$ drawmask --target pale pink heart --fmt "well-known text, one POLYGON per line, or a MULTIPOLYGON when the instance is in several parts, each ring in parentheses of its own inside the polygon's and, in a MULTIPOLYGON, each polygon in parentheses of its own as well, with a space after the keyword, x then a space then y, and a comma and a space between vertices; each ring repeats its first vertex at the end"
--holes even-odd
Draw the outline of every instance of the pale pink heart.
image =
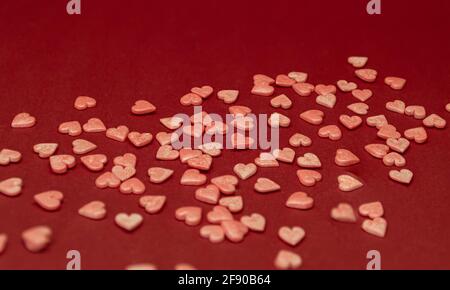
POLYGON ((33 127, 36 123, 36 118, 28 113, 18 113, 13 119, 11 123, 11 127, 14 128, 28 128, 33 127))
POLYGON ((136 103, 132 106, 131 110, 133 114, 140 115, 148 114, 153 112, 157 109, 156 108, 153 104, 148 101, 144 100, 139 100, 135 102, 136 103))
POLYGON ((254 213, 249 216, 242 216, 240 220, 242 224, 243 224, 249 228, 250 230, 258 232, 263 232, 265 229, 266 224, 266 220, 264 216, 260 214, 256 213, 254 213))
POLYGON ((314 205, 314 199, 304 192, 296 192, 292 194, 291 194, 287 200, 285 204, 287 207, 297 209, 306 210, 311 209, 314 205))
POLYGON ((126 126, 121 125, 116 128, 111 128, 107 129, 106 134, 107 137, 114 140, 121 142, 124 142, 126 139, 128 135, 129 131, 128 127, 126 126))
POLYGON ((237 90, 222 90, 217 93, 218 98, 224 101, 224 103, 228 104, 232 104, 233 103, 237 100, 239 93, 239 91, 237 90))
POLYGON ((84 110, 88 108, 91 108, 96 106, 96 101, 94 98, 86 96, 81 96, 77 97, 74 103, 74 107, 78 110, 84 110))
POLYGON ((83 130, 86 132, 91 133, 95 133, 102 132, 106 131, 106 127, 102 121, 100 119, 96 118, 91 118, 84 124, 83 125, 83 130))
POLYGON ((209 143, 204 143, 197 147, 202 151, 202 152, 211 156, 212 157, 216 157, 221 155, 221 150, 223 149, 223 145, 221 143, 215 142, 207 142, 209 143))
POLYGON ((41 143, 33 146, 33 148, 34 152, 38 154, 40 158, 47 158, 53 155, 56 151, 58 147, 58 144, 56 143, 41 143))
POLYGON ((315 86, 315 89, 314 89, 317 94, 320 95, 335 94, 336 92, 336 87, 333 85, 327 85, 319 84, 315 86))
POLYGON ((233 216, 229 210, 225 207, 220 205, 216 206, 214 206, 213 210, 207 213, 207 221, 213 224, 219 224, 223 221, 228 220, 233 220, 233 216))
POLYGON ((363 103, 353 103, 346 107, 350 110, 355 113, 359 115, 365 115, 368 113, 369 107, 367 104, 363 103))
POLYGON ((376 70, 372 69, 359 69, 355 71, 355 75, 362 80, 368 82, 375 82, 377 75, 378 74, 376 70))
POLYGON ((125 230, 130 232, 135 230, 136 229, 142 224, 143 220, 143 218, 141 214, 135 213, 128 214, 124 213, 120 213, 115 216, 115 223, 121 228, 125 230))
POLYGON ((195 192, 195 198, 200 201, 205 203, 212 204, 217 204, 219 200, 220 194, 220 192, 218 188, 214 185, 210 184, 205 187, 202 188, 198 188, 195 192))
POLYGON ((376 127, 378 129, 382 127, 383 126, 388 124, 388 122, 385 116, 383 115, 375 115, 377 116, 372 116, 367 118, 366 121, 367 124, 372 127, 376 127))
POLYGON ((228 109, 230 113, 231 114, 236 116, 238 115, 242 115, 244 116, 251 113, 252 111, 249 107, 243 106, 230 106, 228 109))
POLYGON ((331 109, 335 106, 336 102, 336 96, 333 94, 328 94, 324 95, 318 95, 316 98, 316 103, 323 106, 331 109))
POLYGON ((88 203, 83 206, 78 210, 78 214, 89 219, 95 220, 99 220, 103 219, 106 215, 107 214, 105 202, 104 204, 102 201, 93 201, 88 203))
POLYGON ((269 118, 268 121, 269 126, 274 127, 289 127, 290 123, 291 123, 290 118, 282 114, 278 113, 272 113, 269 118))
POLYGON ((49 245, 51 241, 52 235, 52 229, 47 226, 36 226, 26 230, 22 232, 22 239, 26 248, 31 252, 35 253, 40 252, 46 249, 49 245))
POLYGON ((315 125, 319 125, 323 122, 324 114, 322 111, 318 110, 309 110, 300 114, 300 118, 309 123, 315 125))
POLYGON ((266 178, 258 178, 254 186, 255 191, 259 192, 260 193, 268 193, 280 190, 281 189, 280 185, 270 179, 266 178))
POLYGON ((276 160, 275 156, 270 153, 266 152, 262 152, 254 161, 256 165, 263 168, 278 167, 279 165, 278 161, 276 160))
POLYGON ((302 147, 300 146, 306 147, 311 146, 312 142, 311 138, 299 133, 296 133, 292 135, 289 140, 289 144, 294 147, 302 147))
POLYGON ((406 79, 398 77, 394 77, 390 76, 388 77, 386 77, 384 81, 386 85, 390 86, 391 88, 395 90, 399 90, 403 89, 406 83, 406 79))
POLYGON ((84 166, 85 165, 89 170, 94 171, 99 171, 103 170, 104 166, 107 162, 107 156, 103 154, 92 154, 94 155, 89 155, 81 157, 80 159, 84 166))
POLYGON ((450 112, 450 103, 448 103, 445 108, 447 112, 450 112))
POLYGON ((160 123, 164 125, 167 128, 171 130, 179 129, 178 128, 182 126, 183 120, 184 119, 177 117, 169 117, 167 118, 162 118, 160 119, 160 123))
POLYGON ((205 127, 205 134, 211 135, 222 134, 220 135, 225 135, 228 131, 229 127, 227 124, 220 121, 213 121, 211 124, 205 127))
POLYGON ((366 216, 372 219, 376 218, 381 217, 384 215, 384 209, 382 203, 378 201, 374 202, 367 203, 360 205, 359 210, 360 215, 365 216, 366 216))
POLYGON ((406 184, 410 184, 412 180, 413 176, 413 172, 407 169, 403 169, 399 170, 392 170, 389 172, 389 176, 391 179, 400 183, 406 184))
POLYGON ((20 161, 22 157, 22 155, 19 151, 8 149, 1 149, 0 152, 0 165, 7 165, 11 163, 16 163, 20 161))
POLYGON ((446 120, 436 114, 431 114, 423 120, 423 122, 424 126, 433 128, 433 127, 441 129, 445 128, 446 124, 446 120))
POLYGON ((276 108, 280 108, 280 107, 284 109, 288 109, 292 107, 292 101, 284 94, 282 94, 278 96, 271 99, 270 103, 272 107, 276 108))
POLYGON ((210 168, 212 164, 212 158, 211 156, 206 154, 202 154, 201 156, 195 157, 188 160, 187 159, 187 163, 189 167, 205 171, 210 169, 210 168))
POLYGON ((404 113, 408 116, 414 116, 415 119, 424 119, 426 116, 426 111, 425 107, 416 105, 411 105, 406 107, 404 113))
POLYGON ((299 244, 304 238, 306 234, 303 228, 299 227, 290 227, 284 226, 279 229, 278 234, 279 238, 289 245, 294 247, 295 246, 299 244))
POLYGON ((274 91, 274 87, 264 84, 259 84, 252 87, 251 93, 254 95, 265 96, 270 96, 272 95, 274 91))
POLYGON ((150 182, 157 184, 163 183, 165 181, 173 175, 174 171, 174 170, 164 168, 160 167, 150 167, 147 172, 149 177, 150 177, 150 182))
POLYGON ((297 82, 288 76, 283 74, 279 74, 281 75, 277 75, 275 83, 276 83, 276 85, 283 87, 290 87, 296 83, 297 82))
POLYGON ((197 270, 197 268, 189 264, 185 263, 179 263, 174 266, 174 270, 182 271, 186 271, 197 270))
POLYGON ((211 179, 211 183, 212 183, 218 187, 221 193, 226 194, 230 194, 234 193, 239 182, 238 178, 232 175, 222 175, 224 176, 219 176, 211 179))
POLYGON ((60 124, 57 131, 63 134, 67 134, 70 136, 77 136, 81 134, 82 133, 82 129, 80 123, 77 121, 68 121, 70 122, 65 122, 60 124))
POLYGON ((65 173, 68 169, 72 168, 76 165, 76 161, 74 156, 68 155, 52 155, 49 160, 51 169, 54 173, 61 174, 65 173))
POLYGON ((48 191, 37 194, 33 197, 35 202, 44 209, 48 211, 55 211, 59 209, 63 200, 64 196, 62 192, 51 190, 53 191, 48 191))
POLYGON ((97 177, 95 183, 96 187, 101 188, 99 189, 108 188, 115 188, 119 187, 120 183, 121 183, 120 179, 110 172, 106 172, 101 175, 97 177))
POLYGON ((354 165, 360 163, 360 159, 353 153, 350 151, 346 149, 337 149, 335 157, 335 163, 339 166, 349 166, 354 165))
POLYGON ((341 191, 348 192, 353 191, 362 187, 363 187, 363 183, 354 177, 349 175, 341 175, 339 176, 338 177, 339 188, 341 191))
POLYGON ((199 173, 201 172, 197 169, 187 169, 183 174, 180 181, 180 184, 185 185, 196 186, 205 184, 207 179, 206 175, 199 173))
POLYGON ((72 142, 73 150, 74 153, 80 155, 88 153, 96 149, 97 147, 98 146, 89 141, 82 139, 77 139, 72 142))
POLYGON ((323 138, 327 138, 333 141, 336 141, 341 139, 342 137, 342 133, 339 127, 335 125, 328 125, 319 129, 318 134, 319 136, 323 138))
POLYGON ((298 72, 295 71, 288 73, 288 77, 294 80, 298 83, 302 83, 306 82, 307 78, 308 78, 308 74, 303 72, 298 72))
POLYGON ((262 74, 257 74, 253 76, 253 79, 255 83, 258 82, 264 83, 271 84, 275 83, 275 80, 272 78, 266 75, 262 74))
POLYGON ((428 138, 428 135, 424 127, 418 127, 417 128, 413 128, 405 130, 404 133, 405 138, 410 139, 408 140, 413 140, 417 143, 421 144, 426 142, 428 138))
POLYGON ((233 134, 232 133, 231 139, 232 147, 235 149, 239 150, 243 150, 251 148, 253 148, 255 144, 255 140, 252 137, 246 136, 245 135, 238 132, 233 134))
POLYGON ((392 166, 394 165, 398 167, 402 167, 406 165, 406 161, 404 157, 398 153, 396 152, 391 152, 389 153, 383 157, 383 163, 387 166, 392 166))
POLYGON ((300 167, 307 168, 320 168, 322 165, 320 160, 318 156, 312 153, 305 153, 304 155, 297 158, 297 163, 300 167))
POLYGON ((180 103, 184 106, 196 106, 201 105, 203 101, 202 97, 194 93, 190 93, 186 94, 180 98, 180 103))
POLYGON ((349 64, 356 68, 361 68, 365 66, 368 60, 368 57, 362 56, 349 56, 347 60, 349 64))
POLYGON ((175 215, 176 219, 182 221, 184 221, 186 225, 193 226, 195 226, 199 224, 201 220, 202 214, 202 209, 199 207, 189 206, 187 207, 181 207, 176 210, 175 215))
POLYGON ((245 180, 249 178, 255 174, 257 170, 257 166, 255 164, 251 163, 247 164, 239 163, 235 165, 233 169, 234 173, 243 180, 245 180))
POLYGON ((138 264, 132 264, 127 266, 126 269, 126 270, 133 271, 146 271, 157 270, 157 268, 154 264, 146 263, 140 263, 138 264))
POLYGON ((354 90, 358 87, 356 83, 352 82, 349 82, 345 80, 339 80, 338 82, 337 80, 337 85, 342 92, 349 92, 354 90))
POLYGON ((142 196, 139 200, 139 205, 144 208, 147 213, 151 214, 155 214, 161 211, 161 210, 164 206, 166 201, 166 196, 158 195, 154 195, 156 196, 142 196))
POLYGON ((376 158, 381 159, 389 152, 389 148, 387 145, 383 144, 369 144, 364 147, 367 152, 371 155, 376 158))
POLYGON ((247 233, 248 233, 248 227, 240 222, 241 221, 231 220, 226 220, 221 223, 221 227, 223 228, 225 235, 227 239, 233 242, 237 243, 242 241, 247 233))
POLYGON ((21 178, 13 177, 14 178, 9 178, 0 182, 0 193, 1 193, 9 197, 14 197, 20 195, 20 194, 22 190, 23 181, 21 178))
POLYGON ((153 139, 153 135, 150 133, 141 133, 133 131, 128 134, 128 138, 133 145, 137 147, 142 147, 147 145, 150 144, 153 139))
POLYGON ((243 208, 243 200, 242 196, 226 196, 228 197, 223 197, 219 200, 219 204, 222 206, 226 207, 230 212, 235 213, 241 211, 243 208))
POLYGON ((129 179, 135 175, 136 173, 136 169, 133 167, 125 167, 118 165, 116 165, 112 167, 112 172, 119 180, 124 181, 129 179))
POLYGON ((161 145, 170 145, 175 141, 178 139, 178 135, 176 133, 158 132, 155 137, 156 139, 160 144, 161 145))
POLYGON ((0 233, 0 255, 5 251, 7 244, 8 240, 8 236, 6 234, 0 233))
POLYGON ((119 165, 123 167, 135 167, 136 165, 137 159, 135 155, 131 153, 125 153, 123 156, 119 156, 115 157, 113 161, 114 165, 119 165))
POLYGON ((275 149, 273 152, 273 156, 279 161, 287 163, 291 163, 294 161, 295 157, 295 151, 292 149, 288 147, 286 147, 282 149, 275 149))
POLYGON ((301 184, 308 187, 313 186, 317 183, 317 182, 322 180, 322 175, 318 172, 313 170, 301 169, 299 170, 297 170, 297 175, 301 184))
POLYGON ((302 258, 297 254, 293 252, 285 250, 280 250, 277 255, 274 262, 276 268, 282 270, 295 269, 301 266, 302 264, 302 258))
POLYGON ((121 193, 127 194, 131 194, 130 193, 139 195, 144 193, 146 188, 143 182, 137 178, 134 177, 122 182, 119 189, 121 193))
POLYGON ((373 94, 371 90, 369 89, 356 89, 352 91, 352 95, 357 99, 362 102, 364 102, 371 98, 373 94))
POLYGON ((231 125, 235 128, 240 129, 238 130, 248 131, 252 130, 255 126, 255 120, 254 118, 249 116, 238 115, 231 121, 231 125))
POLYGON ((307 83, 297 83, 292 86, 292 87, 295 92, 299 95, 305 97, 309 96, 314 90, 314 85, 307 83))
POLYGON ((380 127, 378 133, 377 131, 377 136, 381 138, 386 140, 390 138, 392 138, 396 139, 401 137, 401 135, 397 130, 395 126, 388 124, 380 127))
POLYGON ((372 220, 368 219, 363 222, 362 225, 362 229, 366 232, 372 235, 382 238, 384 238, 386 234, 387 228, 387 221, 380 217, 372 220))
POLYGON ((208 238, 211 243, 218 243, 222 242, 225 238, 225 234, 223 228, 219 225, 206 225, 200 228, 200 236, 204 238, 208 238))
POLYGON ((207 98, 208 97, 213 93, 213 89, 211 86, 205 85, 201 87, 195 87, 191 89, 191 92, 200 96, 203 98, 207 98))
POLYGON ((386 143, 389 147, 391 149, 400 153, 404 153, 408 148, 410 146, 410 142, 407 139, 403 138, 393 139, 395 138, 388 138, 386 142, 386 143))
POLYGON ((393 100, 395 101, 387 102, 386 104, 386 108, 387 110, 401 114, 404 114, 406 106, 404 102, 400 100, 393 100))
POLYGON ((330 214, 332 219, 336 220, 336 221, 352 223, 356 222, 356 216, 354 211, 351 205, 346 203, 339 203, 336 207, 332 209, 330 214))
POLYGON ((172 146, 168 145, 162 145, 158 150, 156 154, 156 159, 161 160, 167 161, 170 160, 174 160, 178 159, 179 155, 179 153, 178 151, 173 149, 172 146))
POLYGON ((355 116, 341 115, 339 118, 340 122, 347 128, 351 130, 352 130, 358 127, 362 124, 362 120, 359 116, 355 116))

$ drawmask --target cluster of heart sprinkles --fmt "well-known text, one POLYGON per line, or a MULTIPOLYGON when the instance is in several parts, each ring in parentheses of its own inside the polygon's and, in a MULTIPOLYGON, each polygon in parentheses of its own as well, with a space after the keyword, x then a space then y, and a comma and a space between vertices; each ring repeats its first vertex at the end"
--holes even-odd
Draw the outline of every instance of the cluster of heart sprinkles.
MULTIPOLYGON (((212 176, 208 182, 207 173, 215 158, 219 157, 223 148, 204 144, 195 149, 187 148, 176 150, 172 146, 175 137, 173 132, 159 132, 155 136, 160 146, 156 154, 156 160, 170 161, 178 160, 187 166, 179 184, 196 187, 194 194, 197 201, 213 206, 209 212, 203 214, 201 206, 189 205, 178 208, 174 214, 175 219, 195 228, 205 218, 209 224, 199 227, 199 235, 213 243, 220 243, 226 240, 237 243, 243 241, 250 232, 265 233, 266 218, 258 213, 249 213, 238 218, 234 215, 243 211, 244 198, 236 193, 240 182, 244 182, 257 173, 258 167, 277 168, 280 162, 292 164, 296 157, 295 151, 288 147, 262 153, 253 162, 236 164, 228 175, 212 176)), ((445 128, 446 121, 436 114, 428 114, 425 108, 419 105, 407 105, 401 100, 394 100, 386 103, 387 110, 422 120, 423 126, 412 128, 401 133, 382 115, 370 116, 366 118, 367 125, 378 130, 376 134, 383 142, 365 145, 365 150, 374 157, 382 160, 384 165, 399 167, 388 172, 389 178, 404 185, 412 182, 413 172, 405 168, 406 160, 402 154, 409 148, 410 142, 423 143, 427 140, 427 128, 445 128)), ((308 75, 303 72, 292 72, 273 77, 261 74, 254 75, 251 94, 272 97, 276 87, 291 87, 296 94, 306 98, 315 93, 316 103, 321 107, 331 109, 336 105, 336 90, 351 94, 357 101, 346 108, 356 115, 340 114, 339 121, 347 130, 354 130, 363 125, 362 117, 368 114, 369 107, 365 102, 373 96, 370 89, 359 89, 356 83, 343 80, 337 81, 337 85, 311 84, 307 82, 308 75)), ((121 193, 142 195, 139 201, 140 210, 152 215, 162 211, 167 199, 166 195, 143 195, 146 191, 146 183, 135 177, 137 157, 131 153, 113 157, 113 166, 111 170, 99 174, 95 182, 96 188, 117 188, 121 193)), ((90 154, 98 147, 86 139, 74 139, 73 143, 73 154, 57 153, 58 143, 43 143, 34 145, 33 150, 40 158, 49 160, 51 170, 56 174, 63 174, 75 167, 78 155, 82 164, 92 172, 102 172, 110 157, 103 154, 90 154)), ((75 137, 84 133, 104 133, 106 137, 119 142, 130 142, 138 148, 152 144, 152 133, 130 131, 126 125, 108 129, 100 119, 92 118, 82 125, 77 121, 62 122, 58 129, 59 133, 75 137)), ((273 260, 277 269, 293 269, 301 266, 302 258, 292 250, 303 241, 307 232, 300 226, 284 226, 278 229, 278 236, 290 249, 281 249, 273 260)), ((379 201, 373 201, 359 205, 357 212, 364 218, 361 225, 363 231, 380 238, 385 237, 388 223, 384 216, 383 204, 379 201)), ((310 188, 323 179, 319 169, 323 166, 317 154, 310 152, 297 157, 299 183, 310 188)), ((32 252, 42 252, 51 244, 53 232, 50 225, 40 225, 23 230, 22 237, 25 248, 32 252)), ((224 134, 228 129, 226 124, 208 120, 208 113, 201 112, 199 127, 197 116, 192 116, 192 125, 183 127, 183 131, 191 136, 201 136, 210 132, 220 132, 224 134)), ((34 195, 34 202, 46 211, 56 211, 61 208, 65 195, 59 191, 51 190, 34 195)), ((191 88, 190 92, 180 98, 181 106, 199 106, 213 94, 213 88, 209 86, 191 88)), ((376 70, 365 68, 368 58, 359 56, 348 57, 348 63, 354 66, 357 77, 367 83, 375 82, 378 74, 376 70)), ((356 223, 358 219, 354 206, 348 203, 340 203, 330 210, 330 217, 337 222, 356 223)), ((106 218, 107 204, 98 200, 93 200, 79 209, 78 214, 86 219, 99 220, 106 218)), ((141 213, 116 213, 114 220, 117 226, 128 232, 135 231, 144 221, 141 213)), ((301 210, 312 210, 315 200, 305 192, 296 192, 289 195, 285 207, 301 210)), ((0 181, 0 193, 9 197, 20 196, 24 182, 19 176, 0 181)), ((353 191, 365 185, 357 176, 345 174, 337 177, 339 190, 346 192, 353 191)), ((174 170, 161 167, 148 168, 149 183, 162 184, 172 177, 174 170)), ((335 164, 344 167, 352 166, 360 162, 360 158, 347 149, 341 148, 336 151, 335 164)), ((254 190, 259 193, 279 192, 282 188, 276 181, 259 176, 254 184, 254 190)), ((326 114, 317 108, 300 113, 300 119, 315 126, 321 125, 326 114)), ((16 114, 11 124, 11 128, 29 128, 35 126, 36 118, 27 113, 16 114)), ((342 138, 342 131, 336 124, 319 127, 318 133, 320 137, 336 141, 342 138)), ((11 149, 2 149, 0 153, 0 164, 5 166, 20 162, 22 153, 11 149)), ((130 108, 133 114, 139 116, 153 113, 157 108, 147 100, 139 100, 130 108)), ((300 133, 296 133, 289 138, 289 143, 293 148, 313 146, 311 138, 300 133)), ((292 107, 292 101, 287 95, 282 94, 271 98, 270 103, 272 107, 287 110, 292 107)), ((280 113, 273 113, 268 120, 268 126, 288 127, 291 123, 289 117, 280 113)), ((239 90, 220 90, 216 96, 226 104, 233 104, 238 100, 239 90)), ((75 99, 74 107, 79 111, 97 106, 95 98, 82 96, 75 99)), ((397 77, 386 77, 383 82, 394 90, 402 90, 407 80, 397 77)), ((228 107, 230 113, 236 117, 244 118, 253 111, 245 106, 233 105, 228 107)), ((163 125, 172 131, 180 128, 182 122, 174 116, 160 119, 163 125)), ((247 137, 243 139, 232 138, 235 144, 247 148, 255 141, 247 137)), ((6 233, 0 233, 0 254, 5 251, 8 238, 6 233)), ((156 269, 154 264, 136 264, 126 267, 130 269, 156 269)), ((175 269, 194 269, 191 264, 177 264, 175 269)), ((253 126, 250 118, 243 127, 253 126)), ((445 109, 450 113, 450 102, 445 109)))

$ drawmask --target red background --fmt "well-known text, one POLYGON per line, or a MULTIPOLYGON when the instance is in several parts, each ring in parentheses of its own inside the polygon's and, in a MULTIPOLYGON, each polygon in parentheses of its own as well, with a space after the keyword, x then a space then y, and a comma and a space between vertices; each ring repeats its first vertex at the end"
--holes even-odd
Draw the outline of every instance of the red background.
MULTIPOLYGON (((138 154, 138 176, 145 181, 148 167, 161 165, 178 170, 164 185, 147 184, 147 194, 166 194, 169 200, 161 214, 147 215, 137 205, 139 197, 122 195, 116 190, 97 190, 93 184, 97 174, 89 172, 81 164, 63 176, 51 174, 47 160, 40 160, 32 151, 33 144, 41 142, 59 142, 59 152, 70 153, 73 138, 57 133, 57 127, 62 121, 77 120, 83 123, 91 117, 100 117, 108 127, 124 124, 135 130, 156 133, 164 129, 157 119, 181 112, 191 113, 191 109, 179 106, 179 98, 193 86, 209 84, 216 89, 236 88, 242 91, 237 104, 250 105, 257 114, 274 112, 267 97, 251 96, 252 74, 263 73, 273 76, 295 70, 308 72, 312 83, 334 83, 339 79, 347 79, 374 90, 375 94, 368 102, 371 115, 383 113, 400 131, 421 124, 415 119, 384 111, 384 103, 399 97, 408 104, 420 104, 448 119, 443 106, 450 101, 449 48, 449 1, 382 1, 382 15, 368 16, 365 10, 366 1, 193 1, 82 1, 82 16, 68 16, 65 11, 66 1, 0 1, 0 101, 0 147, 20 150, 23 154, 23 161, 0 169, 0 180, 17 175, 24 179, 23 194, 16 198, 0 197, 0 232, 8 233, 10 240, 6 251, 0 258, 0 269, 65 269, 65 253, 72 248, 81 251, 83 269, 121 269, 131 263, 150 262, 163 269, 171 269, 178 262, 188 262, 201 269, 271 269, 277 250, 291 248, 278 239, 276 233, 279 227, 285 225, 305 227, 307 238, 292 250, 304 257, 303 269, 365 269, 367 250, 380 250, 384 269, 450 268, 449 163, 449 130, 429 129, 429 141, 424 145, 413 144, 406 154, 407 167, 415 173, 413 184, 406 186, 391 181, 387 176, 390 169, 363 151, 364 144, 379 142, 374 129, 364 126, 354 131, 343 130, 344 138, 337 143, 317 138, 317 127, 306 124, 298 118, 299 112, 318 107, 312 98, 300 98, 290 89, 276 89, 276 93, 286 93, 294 100, 294 108, 285 112, 293 121, 290 128, 282 130, 282 146, 286 146, 288 137, 297 130, 314 138, 313 148, 296 149, 296 153, 315 152, 322 160, 324 181, 312 188, 303 188, 294 174, 298 166, 282 164, 279 169, 259 169, 257 176, 270 177, 281 184, 282 192, 264 195, 256 194, 252 188, 256 177, 240 183, 238 193, 244 196, 244 214, 258 212, 266 216, 268 222, 265 234, 250 233, 242 244, 226 242, 215 245, 199 237, 199 227, 188 227, 174 219, 174 209, 186 205, 198 205, 207 210, 211 207, 194 200, 194 187, 180 186, 179 179, 184 169, 179 161, 163 162, 154 160, 157 144, 140 149, 108 139, 102 134, 84 134, 80 136, 99 145, 97 152, 113 157, 128 152, 138 154), (356 206, 374 200, 383 201, 389 226, 387 237, 380 239, 362 232, 358 224, 351 225, 334 222, 329 218, 329 210, 339 202, 346 201, 356 206), (31 254, 21 245, 20 234, 25 228, 46 223, 54 229, 54 241, 43 254, 31 254), (346 63, 346 57, 357 54, 369 56, 369 67, 379 70, 379 78, 374 85, 363 84, 353 76, 353 68, 346 63), (45 212, 33 203, 32 195, 50 189, 58 189, 66 194, 62 209, 55 213, 45 212), (109 212, 107 219, 97 222, 77 216, 77 208, 94 199, 106 201, 109 212), (302 189, 315 197, 316 207, 308 212, 285 209, 284 202, 291 193, 302 189), (114 225, 113 216, 122 211, 143 213, 145 223, 133 233, 126 233, 114 225), (363 188, 351 193, 339 192, 335 176, 347 171, 356 174, 366 183, 363 188), (361 164, 348 168, 338 168, 333 161, 336 148, 349 148, 361 158, 361 164), (8 127, 14 115, 22 110, 37 116, 38 124, 31 129, 15 130, 8 127), (142 97, 158 106, 156 114, 142 117, 131 116, 131 104, 142 97), (386 74, 408 78, 407 88, 397 93, 381 83, 386 74), (98 107, 81 112, 72 108, 77 95, 88 95, 97 98, 98 107)), ((230 173, 235 163, 252 161, 257 151, 239 152, 228 151, 214 161, 210 176, 230 173)), ((334 124, 347 105, 356 101, 350 95, 338 92, 338 103, 334 110, 325 109, 325 124, 334 124)), ((208 112, 225 113, 228 107, 212 96, 203 105, 208 112)))

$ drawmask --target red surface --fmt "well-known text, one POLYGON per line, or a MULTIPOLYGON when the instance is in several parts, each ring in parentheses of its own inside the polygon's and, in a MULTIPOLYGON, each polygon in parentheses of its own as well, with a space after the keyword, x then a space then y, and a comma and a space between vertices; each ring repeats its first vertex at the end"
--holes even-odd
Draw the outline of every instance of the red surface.
MULTIPOLYGON (((81 164, 63 176, 51 174, 47 160, 42 160, 32 153, 32 145, 39 142, 59 142, 59 152, 71 152, 71 137, 57 133, 58 123, 75 119, 84 123, 89 117, 99 117, 109 126, 125 124, 133 129, 155 133, 164 129, 157 119, 181 112, 191 113, 190 108, 182 108, 177 100, 194 85, 211 84, 215 89, 236 88, 242 92, 237 104, 250 105, 256 113, 276 112, 269 104, 269 98, 251 96, 252 75, 259 72, 271 75, 297 70, 309 72, 311 83, 333 83, 339 79, 347 79, 374 90, 375 96, 368 101, 371 115, 382 113, 401 130, 420 125, 420 121, 383 110, 386 101, 400 98, 411 104, 419 104, 449 119, 443 107, 449 100, 449 1, 382 1, 383 15, 370 17, 365 11, 365 1, 243 1, 180 1, 168 3, 147 1, 83 1, 82 16, 68 16, 65 12, 65 1, 29 1, 15 0, 0 2, 0 96, 2 111, 0 115, 0 147, 16 149, 24 154, 20 164, 0 168, 0 179, 17 176, 24 178, 23 194, 16 198, 0 197, 0 231, 9 234, 10 241, 5 253, 0 258, 0 269, 48 268, 65 269, 65 253, 72 248, 81 251, 83 269, 121 269, 130 263, 149 262, 168 270, 180 262, 188 262, 202 269, 271 269, 277 250, 290 248, 277 238, 276 231, 283 225, 299 225, 305 228, 308 238, 292 250, 304 257, 304 269, 365 269, 367 250, 380 250, 384 269, 450 268, 450 202, 448 197, 450 153, 449 130, 428 129, 429 141, 424 145, 413 145, 406 154, 408 168, 415 173, 413 183, 408 187, 391 181, 387 176, 390 169, 364 152, 363 145, 378 141, 374 129, 365 126, 352 132, 344 130, 344 138, 338 142, 319 140, 316 134, 318 128, 302 122, 297 115, 307 109, 319 107, 312 97, 300 98, 290 89, 276 89, 276 93, 286 93, 294 100, 294 107, 285 113, 293 120, 291 128, 282 130, 283 147, 293 132, 300 131, 314 138, 313 148, 296 149, 297 154, 313 151, 322 159, 324 181, 312 188, 301 187, 296 176, 297 165, 283 165, 278 169, 260 169, 257 175, 272 178, 281 184, 282 192, 263 195, 255 193, 252 188, 256 177, 240 183, 238 193, 244 196, 245 213, 259 212, 266 216, 268 223, 265 234, 250 233, 242 244, 226 242, 214 245, 199 237, 199 227, 188 227, 174 219, 175 208, 186 205, 198 205, 207 210, 211 207, 194 200, 195 187, 179 186, 179 179, 184 169, 178 161, 162 162, 155 160, 156 142, 143 149, 135 149, 131 144, 112 141, 101 134, 84 134, 80 136, 100 145, 96 152, 113 157, 130 151, 138 155, 138 177, 147 180, 146 171, 150 166, 164 165, 177 171, 169 181, 161 186, 147 183, 147 193, 168 195, 168 203, 160 215, 147 215, 137 205, 138 197, 121 195, 117 190, 99 190, 94 187, 95 174, 86 170, 81 164), (329 210, 339 202, 346 201, 356 206, 374 200, 383 201, 389 226, 387 238, 380 239, 362 232, 358 224, 351 225, 334 222, 329 218, 329 210), (25 228, 48 223, 54 230, 54 241, 43 254, 31 254, 21 245, 20 234, 25 228), (357 81, 345 59, 352 54, 369 55, 369 67, 379 70, 379 78, 373 86, 357 81), (66 196, 62 209, 55 213, 47 213, 33 203, 32 195, 50 189, 62 190, 66 196), (96 198, 108 204, 109 217, 99 223, 77 216, 77 208, 96 198), (144 225, 131 235, 114 226, 113 216, 120 211, 144 213, 144 225), (286 209, 283 204, 291 192, 305 190, 315 198, 316 207, 308 212, 286 209), (365 187, 352 193, 342 193, 337 188, 336 175, 347 171, 352 172, 365 181, 365 187), (340 147, 350 149, 362 159, 361 165, 340 169, 333 162, 335 150, 340 147), (32 129, 13 130, 8 126, 14 115, 22 110, 37 116, 38 124, 32 129), (129 113, 133 100, 148 98, 159 108, 152 116, 136 117, 129 113), (397 93, 381 83, 385 75, 402 76, 409 80, 406 89, 397 93), (74 98, 80 94, 97 98, 98 107, 82 112, 73 109, 74 98)), ((215 160, 210 176, 230 173, 235 162, 251 162, 258 152, 228 152, 215 160)), ((354 99, 348 94, 338 93, 338 103, 334 110, 326 110, 326 124, 336 123, 338 117, 354 99)), ((204 105, 208 112, 226 113, 227 106, 212 96, 204 105)))

